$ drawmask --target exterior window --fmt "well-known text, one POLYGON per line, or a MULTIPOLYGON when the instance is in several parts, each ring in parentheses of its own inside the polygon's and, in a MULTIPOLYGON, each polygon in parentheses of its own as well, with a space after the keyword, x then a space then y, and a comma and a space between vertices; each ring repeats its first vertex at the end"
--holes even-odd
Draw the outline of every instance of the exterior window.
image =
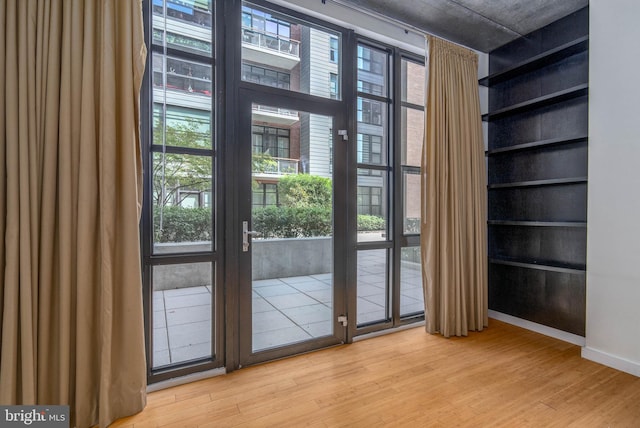
POLYGON ((361 163, 378 165, 382 164, 382 137, 377 135, 358 134, 358 163, 361 163))
POLYGON ((262 154, 277 158, 290 158, 290 131, 287 129, 253 125, 252 128, 252 138, 253 152, 257 154, 262 154))
POLYGON ((242 63, 242 80, 283 89, 290 89, 290 74, 288 73, 272 70, 257 66, 245 63, 242 63))
POLYGON ((330 98, 333 99, 338 99, 339 88, 338 79, 338 75, 334 73, 330 73, 330 98))
POLYGON ((278 193, 278 189, 277 184, 273 183, 255 183, 253 191, 253 207, 258 208, 258 207, 277 206, 279 205, 278 193))
POLYGON ((383 106, 381 102, 362 98, 358 98, 357 105, 357 121, 367 124, 379 125, 379 126, 383 124, 382 115, 383 106))
POLYGON ((337 63, 338 61, 339 56, 338 54, 339 50, 339 46, 338 39, 334 37, 330 37, 329 61, 333 63, 337 63))
POLYGON ((357 213, 360 215, 382 216, 383 211, 382 206, 382 188, 376 187, 358 186, 357 195, 357 213))

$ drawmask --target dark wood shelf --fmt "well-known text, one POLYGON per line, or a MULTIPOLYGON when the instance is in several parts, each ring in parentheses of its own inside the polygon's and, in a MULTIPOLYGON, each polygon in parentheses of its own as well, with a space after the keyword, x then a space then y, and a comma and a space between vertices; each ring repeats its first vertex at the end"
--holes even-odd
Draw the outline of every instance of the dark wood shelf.
POLYGON ((572 177, 568 178, 549 179, 504 183, 499 183, 487 185, 488 189, 522 188, 525 187, 535 187, 556 185, 575 184, 579 184, 588 182, 587 177, 572 177))
POLYGON ((487 223, 492 226, 515 226, 538 227, 562 227, 581 228, 585 228, 588 224, 585 222, 570 222, 548 221, 529 221, 507 220, 488 220, 487 223))
POLYGON ((535 260, 518 260, 512 259, 490 258, 488 262, 495 264, 541 270, 554 272, 585 275, 586 271, 586 265, 579 265, 563 264, 555 262, 535 260))
POLYGON ((588 94, 588 84, 582 84, 567 89, 539 97, 510 106, 482 115, 482 120, 489 121, 501 118, 507 116, 543 107, 582 96, 588 94))
POLYGON ((483 78, 479 79, 479 84, 483 86, 487 86, 499 83, 522 74, 538 69, 576 54, 588 50, 589 37, 585 36, 565 44, 549 50, 510 67, 506 69, 483 78))
POLYGON ((493 149, 486 151, 486 155, 491 156, 520 151, 531 150, 556 146, 559 145, 578 143, 588 141, 588 137, 586 136, 582 136, 571 138, 557 138, 530 142, 521 144, 493 149))

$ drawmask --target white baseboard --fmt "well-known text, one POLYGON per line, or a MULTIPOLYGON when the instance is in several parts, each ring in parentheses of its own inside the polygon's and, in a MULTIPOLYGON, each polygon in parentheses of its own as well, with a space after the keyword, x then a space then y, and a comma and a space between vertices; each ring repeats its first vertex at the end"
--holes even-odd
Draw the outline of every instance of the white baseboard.
POLYGON ((581 354, 583 358, 590 360, 621 371, 640 377, 640 363, 632 361, 591 348, 587 347, 583 347, 581 354))
POLYGON ((196 373, 180 377, 174 378, 159 382, 148 385, 146 390, 148 393, 168 388, 209 378, 221 375, 226 374, 226 368, 218 368, 210 370, 196 373))
POLYGON ((546 326, 506 314, 491 310, 489 310, 488 313, 489 317, 513 325, 542 334, 548 336, 570 343, 583 347, 585 346, 586 342, 584 337, 546 326))

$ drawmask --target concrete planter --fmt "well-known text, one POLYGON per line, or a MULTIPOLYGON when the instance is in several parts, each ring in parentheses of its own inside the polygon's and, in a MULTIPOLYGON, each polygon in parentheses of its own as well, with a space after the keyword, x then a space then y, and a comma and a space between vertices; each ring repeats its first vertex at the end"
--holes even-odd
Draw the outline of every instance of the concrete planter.
MULTIPOLYGON (((310 238, 262 239, 253 239, 252 244, 252 274, 254 280, 268 279, 284 277, 311 275, 332 272, 332 237, 312 237, 310 238)), ((154 290, 165 290, 169 289, 210 285, 212 280, 212 272, 210 263, 193 263, 195 264, 155 266, 153 273, 154 290)), ((211 242, 184 242, 182 243, 164 243, 155 245, 155 254, 167 254, 187 252, 197 252, 210 251, 211 242)))

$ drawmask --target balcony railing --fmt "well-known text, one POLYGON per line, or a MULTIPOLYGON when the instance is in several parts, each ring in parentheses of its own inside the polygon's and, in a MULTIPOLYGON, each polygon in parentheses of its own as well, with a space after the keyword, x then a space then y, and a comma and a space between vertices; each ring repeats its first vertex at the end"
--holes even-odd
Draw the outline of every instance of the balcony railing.
POLYGON ((280 36, 261 32, 246 27, 242 29, 242 42, 248 44, 290 56, 295 58, 299 58, 299 54, 300 42, 298 41, 286 38, 281 38, 280 36))
POLYGON ((275 114, 281 116, 285 116, 289 117, 293 119, 298 119, 298 112, 290 110, 279 108, 254 104, 252 110, 255 113, 261 113, 259 112, 266 113, 275 114))
POLYGON ((256 174, 261 175, 283 175, 298 174, 298 168, 299 160, 295 159, 281 158, 273 157, 275 158, 269 158, 269 161, 262 164, 259 171, 255 171, 256 174))

